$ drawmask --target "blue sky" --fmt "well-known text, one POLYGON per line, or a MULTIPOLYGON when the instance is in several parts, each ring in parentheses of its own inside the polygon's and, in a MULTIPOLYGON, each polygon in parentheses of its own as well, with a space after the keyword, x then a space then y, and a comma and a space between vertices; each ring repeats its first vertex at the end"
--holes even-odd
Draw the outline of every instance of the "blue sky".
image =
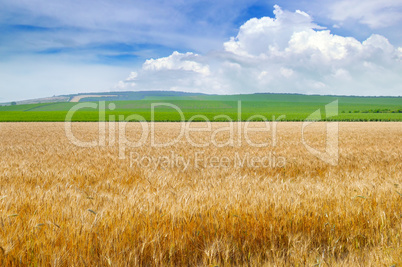
POLYGON ((34 0, 0 0, 0 102, 83 92, 96 92, 122 90, 179 90, 214 93, 288 92, 305 93, 375 95, 401 95, 400 78, 402 51, 402 37, 400 30, 402 23, 402 0, 364 1, 351 0, 321 1, 248 1, 244 0, 198 1, 173 0, 169 1, 152 0, 148 1, 120 0, 54 1, 34 0))

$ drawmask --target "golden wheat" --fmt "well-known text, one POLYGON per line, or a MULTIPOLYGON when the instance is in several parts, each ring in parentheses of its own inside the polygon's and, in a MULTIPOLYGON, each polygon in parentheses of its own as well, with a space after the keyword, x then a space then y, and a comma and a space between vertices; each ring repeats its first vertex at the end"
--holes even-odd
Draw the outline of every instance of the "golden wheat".
MULTIPOLYGON (((243 138, 241 146, 219 147, 212 145, 202 148, 193 147, 185 140, 167 148, 154 148, 149 145, 150 139, 140 148, 126 148, 126 159, 119 159, 118 134, 114 145, 106 141, 106 147, 78 148, 67 139, 63 123, 1 123, 0 129, 0 265, 5 266, 29 265, 48 266, 82 266, 169 265, 173 266, 194 265, 239 265, 270 266, 293 265, 335 266, 339 265, 386 266, 402 264, 401 236, 402 232, 402 123, 340 123, 339 141, 340 153, 338 166, 331 166, 308 153, 301 143, 301 123, 281 123, 277 125, 276 143, 264 148, 251 147, 243 138), (266 167, 234 166, 234 158, 263 157, 269 155, 272 164, 266 167), (171 159, 191 159, 187 168, 171 159), (147 163, 151 158, 166 161, 158 166, 147 163), (214 168, 215 156, 226 161, 214 168), (193 161, 197 152, 202 160, 197 166, 193 161), (286 159, 285 165, 277 165, 280 159, 286 159)), ((325 123, 315 123, 305 132, 308 143, 317 148, 325 149, 325 123)), ((98 134, 97 123, 73 123, 73 133, 81 140, 95 140, 98 134)), ((158 142, 172 140, 178 133, 179 123, 157 123, 156 136, 158 142)), ((142 128, 136 123, 129 123, 126 133, 130 141, 138 140, 142 128)), ((249 135, 254 142, 272 141, 272 136, 256 133, 249 135)), ((190 137, 200 143, 210 140, 208 133, 192 133, 190 137)), ((221 132, 214 138, 221 144, 230 138, 228 132, 221 132)), ((225 127, 226 123, 213 123, 213 128, 225 127)))

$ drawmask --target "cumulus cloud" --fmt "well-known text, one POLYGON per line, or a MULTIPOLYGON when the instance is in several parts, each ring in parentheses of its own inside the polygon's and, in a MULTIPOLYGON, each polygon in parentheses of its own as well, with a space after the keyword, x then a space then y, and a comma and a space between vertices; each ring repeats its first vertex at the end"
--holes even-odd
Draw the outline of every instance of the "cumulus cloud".
POLYGON ((146 61, 143 66, 143 70, 154 71, 173 70, 192 71, 204 75, 209 75, 210 73, 209 67, 197 62, 197 60, 200 56, 196 54, 189 52, 185 54, 181 54, 176 51, 173 54, 166 58, 152 59, 146 61))
POLYGON ((114 90, 127 90, 134 89, 136 85, 135 81, 138 75, 137 72, 131 72, 129 76, 123 81, 119 81, 117 85, 114 86, 114 90))
POLYGON ((223 44, 223 49, 203 55, 175 52, 167 57, 147 60, 134 76, 121 82, 115 87, 132 88, 139 90, 175 90, 195 92, 218 93, 286 92, 291 93, 338 94, 347 95, 401 95, 402 71, 401 48, 396 48, 383 36, 374 34, 366 40, 361 42, 352 37, 345 37, 333 34, 328 30, 313 22, 313 17, 302 11, 289 12, 275 5, 274 18, 266 17, 251 19, 241 26, 237 35, 223 44))
POLYGON ((283 11, 279 6, 275 5, 275 11, 274 9, 275 18, 265 17, 259 19, 255 18, 251 19, 241 26, 237 37, 232 37, 229 42, 224 43, 224 47, 226 51, 239 55, 248 56, 258 56, 269 52, 274 53, 279 49, 286 46, 289 40, 289 36, 295 32, 299 32, 308 29, 323 29, 323 28, 313 23, 311 17, 304 12, 298 10, 293 13, 287 11, 283 11))

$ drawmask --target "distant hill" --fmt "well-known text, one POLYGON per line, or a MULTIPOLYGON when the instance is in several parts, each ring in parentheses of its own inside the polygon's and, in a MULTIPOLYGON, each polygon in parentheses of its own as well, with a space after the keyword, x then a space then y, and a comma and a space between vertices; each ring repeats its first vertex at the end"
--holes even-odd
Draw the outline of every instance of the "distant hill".
MULTIPOLYGON (((34 99, 25 100, 21 101, 15 101, 16 105, 33 104, 49 103, 66 102, 78 102, 101 101, 115 101, 132 100, 155 99, 163 98, 168 97, 174 98, 175 97, 188 97, 206 95, 201 93, 193 93, 173 91, 120 91, 118 92, 108 92, 88 93, 84 93, 65 95, 34 99)), ((8 103, 1 103, 0 105, 11 105, 12 101, 8 103)))
POLYGON ((80 102, 103 101, 120 101, 143 100, 215 100, 219 99, 244 100, 251 99, 256 102, 260 99, 277 99, 284 100, 284 98, 291 99, 298 101, 299 97, 307 96, 311 99, 319 98, 321 102, 322 98, 345 97, 370 98, 394 98, 401 99, 401 97, 387 97, 383 96, 379 97, 351 96, 319 95, 307 95, 291 93, 287 94, 281 93, 262 93, 246 94, 224 95, 220 95, 174 91, 118 91, 114 92, 106 92, 84 93, 64 95, 42 98, 19 101, 4 103, 0 103, 0 106, 8 106, 12 104, 20 105, 31 104, 56 103, 63 102, 80 102))

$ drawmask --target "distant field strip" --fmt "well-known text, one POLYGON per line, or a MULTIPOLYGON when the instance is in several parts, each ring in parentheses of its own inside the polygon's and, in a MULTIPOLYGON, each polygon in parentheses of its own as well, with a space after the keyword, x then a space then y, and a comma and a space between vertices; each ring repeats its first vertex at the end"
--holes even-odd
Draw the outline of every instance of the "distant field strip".
POLYGON ((71 99, 70 102, 78 102, 83 99, 88 98, 93 98, 110 97, 117 97, 117 95, 78 95, 80 96, 76 96, 71 99))
MULTIPOLYGON (((245 121, 255 115, 262 115, 254 119, 265 117, 269 120, 280 118, 285 121, 303 121, 311 114, 319 109, 323 120, 356 121, 402 121, 402 97, 377 98, 373 97, 345 97, 323 96, 289 95, 276 95, 262 94, 260 95, 231 95, 225 96, 211 95, 163 97, 159 96, 148 96, 141 100, 124 100, 103 102, 106 108, 106 118, 99 118, 99 108, 84 107, 86 102, 66 102, 8 106, 0 107, 0 121, 6 122, 29 121, 37 122, 44 121, 64 121, 68 111, 76 105, 81 105, 80 109, 74 113, 72 121, 90 121, 109 120, 110 116, 117 119, 121 117, 126 118, 132 115, 142 116, 144 120, 151 121, 152 106, 156 104, 154 121, 180 121, 181 117, 176 108, 183 112, 185 120, 189 120, 193 116, 198 115, 205 116, 211 121, 223 120, 223 115, 235 121, 241 120, 245 121), (338 115, 330 118, 325 117, 325 105, 338 100, 338 115), (113 108, 109 109, 110 103, 113 108)), ((83 95, 73 101, 93 99, 97 96, 101 99, 113 97, 109 95, 83 95)), ((100 104, 100 102, 93 101, 92 103, 100 104)), ((200 116, 195 119, 200 120, 200 116)))

